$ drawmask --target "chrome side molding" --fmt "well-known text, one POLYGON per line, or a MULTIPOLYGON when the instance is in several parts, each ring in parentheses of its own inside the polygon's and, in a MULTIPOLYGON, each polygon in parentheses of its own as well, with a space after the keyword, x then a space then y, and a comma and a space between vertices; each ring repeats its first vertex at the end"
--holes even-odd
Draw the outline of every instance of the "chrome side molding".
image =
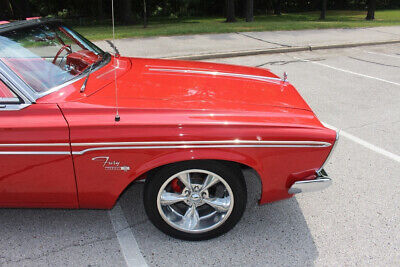
POLYGON ((295 182, 289 189, 288 192, 289 194, 293 194, 309 192, 319 191, 324 189, 328 187, 332 184, 332 180, 328 177, 326 172, 322 169, 321 171, 317 172, 317 176, 315 179, 311 180, 304 180, 295 182))

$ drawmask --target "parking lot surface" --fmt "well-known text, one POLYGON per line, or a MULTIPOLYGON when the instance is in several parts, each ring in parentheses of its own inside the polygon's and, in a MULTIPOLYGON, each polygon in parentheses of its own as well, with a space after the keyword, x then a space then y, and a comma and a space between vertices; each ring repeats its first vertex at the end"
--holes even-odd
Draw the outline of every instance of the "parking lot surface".
POLYGON ((282 77, 285 70, 288 74, 288 79, 298 90, 317 115, 321 121, 341 130, 340 142, 325 169, 333 179, 333 185, 324 191, 298 195, 293 198, 261 206, 256 205, 260 190, 258 178, 250 171, 245 172, 248 189, 248 206, 242 219, 236 227, 225 235, 209 241, 195 242, 176 240, 158 231, 146 217, 142 202, 143 184, 134 184, 123 194, 118 203, 122 210, 119 218, 114 218, 115 212, 99 210, 66 210, 0 209, 0 266, 11 266, 65 265, 74 266, 124 266, 133 262, 125 250, 127 244, 136 246, 148 266, 214 265, 219 266, 264 266, 268 265, 291 266, 327 266, 360 265, 397 266, 400 262, 400 189, 399 183, 400 147, 400 45, 385 45, 368 47, 231 58, 210 61, 267 68, 282 77), (132 237, 126 239, 118 233, 128 230, 132 237), (114 223, 121 219, 127 226, 120 229, 114 223))

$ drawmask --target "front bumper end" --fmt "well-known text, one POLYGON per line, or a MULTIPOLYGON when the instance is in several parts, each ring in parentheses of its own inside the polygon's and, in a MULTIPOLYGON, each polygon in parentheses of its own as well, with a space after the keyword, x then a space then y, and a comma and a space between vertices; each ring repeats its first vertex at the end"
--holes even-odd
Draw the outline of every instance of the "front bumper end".
POLYGON ((294 194, 308 192, 320 191, 328 187, 332 184, 332 180, 328 176, 324 169, 321 169, 317 174, 317 178, 310 180, 304 180, 295 182, 289 189, 288 192, 290 194, 294 194))

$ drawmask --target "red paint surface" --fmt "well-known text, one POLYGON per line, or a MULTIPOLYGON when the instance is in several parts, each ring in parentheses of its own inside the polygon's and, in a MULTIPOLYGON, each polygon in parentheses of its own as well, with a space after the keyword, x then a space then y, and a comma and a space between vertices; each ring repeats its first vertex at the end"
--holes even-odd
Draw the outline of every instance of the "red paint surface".
MULTIPOLYGON (((0 206, 7 207, 51 207, 74 208, 78 207, 76 186, 71 155, 0 155, 0 206)), ((56 104, 42 104, 38 105, 32 105, 22 110, 16 111, 0 111, 0 144, 35 143, 69 143, 69 139, 68 126, 59 109, 56 104)), ((56 147, 52 146, 36 147, 23 147, 1 147, 1 151, 68 151, 69 147, 56 147)))
POLYGON ((1 80, 0 83, 0 98, 10 98, 14 97, 13 93, 10 90, 1 80))
MULTIPOLYGON (((82 79, 38 100, 36 104, 22 111, 6 113, 0 113, 1 143, 45 142, 88 143, 111 142, 179 141, 246 140, 324 141, 334 144, 335 132, 324 127, 290 83, 278 81, 261 81, 252 79, 214 75, 179 73, 168 73, 150 70, 154 68, 171 68, 278 77, 266 70, 254 68, 209 63, 127 58, 118 58, 90 75, 85 93, 78 92, 84 80, 82 79), (115 122, 115 93, 113 64, 117 65, 117 81, 121 122, 115 122), (62 110, 63 118, 56 105, 62 110)), ((0 176, 1 206, 18 206, 7 200, 13 199, 22 206, 61 207, 76 207, 77 203, 72 157, 74 162, 80 208, 111 208, 126 186, 153 168, 179 161, 198 159, 208 159, 232 161, 250 166, 259 173, 262 183, 261 204, 289 197, 287 191, 292 182, 308 177, 322 165, 331 150, 331 146, 316 148, 225 148, 101 150, 91 151, 82 155, 64 156, 2 156, 0 176), (106 170, 95 157, 109 157, 110 161, 117 161, 131 168, 128 172, 106 170), (32 168, 25 170, 27 161, 32 168), (13 177, 7 176, 8 172, 15 173, 13 177)), ((78 152, 94 146, 72 146, 72 151, 78 152)), ((60 149, 55 146, 47 149, 60 149)))

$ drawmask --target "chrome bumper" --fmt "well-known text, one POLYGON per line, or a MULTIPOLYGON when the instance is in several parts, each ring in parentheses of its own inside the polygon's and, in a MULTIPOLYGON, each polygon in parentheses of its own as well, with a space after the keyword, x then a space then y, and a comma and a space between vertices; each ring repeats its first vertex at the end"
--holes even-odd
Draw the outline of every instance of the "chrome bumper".
POLYGON ((322 190, 328 187, 332 184, 332 180, 327 175, 327 174, 324 169, 321 169, 317 174, 316 178, 312 180, 308 180, 298 181, 296 182, 289 188, 288 193, 290 194, 294 194, 306 192, 310 192, 322 190))

